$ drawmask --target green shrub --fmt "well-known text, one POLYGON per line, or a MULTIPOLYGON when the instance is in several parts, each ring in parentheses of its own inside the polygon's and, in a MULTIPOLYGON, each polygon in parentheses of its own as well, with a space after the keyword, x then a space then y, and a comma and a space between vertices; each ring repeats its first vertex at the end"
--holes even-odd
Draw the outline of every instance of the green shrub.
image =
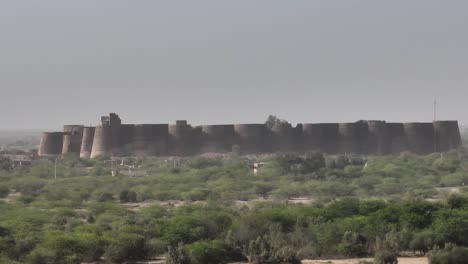
POLYGON ((166 242, 159 239, 152 239, 148 241, 146 241, 145 246, 145 251, 149 258, 150 257, 154 257, 162 255, 167 252, 167 244, 166 242))
POLYGON ((168 253, 166 259, 166 264, 190 264, 190 260, 187 254, 185 247, 183 243, 179 243, 178 245, 172 246, 170 245, 168 248, 168 253))
POLYGON ((217 159, 200 157, 197 157, 192 159, 188 162, 188 166, 195 169, 202 169, 215 166, 219 166, 222 165, 222 164, 221 160, 217 159))
POLYGON ((460 160, 451 158, 438 158, 433 162, 433 166, 438 170, 451 172, 452 173, 456 171, 460 166, 460 160))
POLYGON ((425 254, 435 247, 437 246, 441 246, 443 241, 441 235, 432 231, 424 231, 426 232, 419 233, 414 236, 409 245, 410 249, 414 251, 419 251, 425 254))
POLYGON ((250 263, 255 264, 267 264, 271 263, 280 264, 298 264, 302 263, 298 257, 296 252, 291 248, 287 246, 282 245, 278 238, 269 234, 250 241, 248 245, 243 249, 245 257, 246 255, 250 263))
POLYGON ((14 248, 16 243, 9 229, 0 226, 0 257, 5 256, 12 257, 14 254, 14 248))
POLYGON ((43 190, 43 189, 47 184, 48 183, 44 180, 39 179, 35 178, 21 178, 23 179, 18 179, 13 182, 13 189, 14 189, 24 195, 36 195, 40 194, 43 190))
POLYGON ((466 264, 468 259, 468 248, 458 247, 453 247, 453 248, 441 250, 436 250, 432 252, 429 258, 429 264, 466 264))
POLYGON ((121 263, 127 260, 142 259, 146 257, 147 251, 146 253, 145 241, 144 237, 140 235, 131 233, 124 233, 120 232, 117 237, 113 238, 111 243, 106 249, 104 254, 104 258, 106 262, 113 263, 121 263))
POLYGON ((374 263, 377 264, 397 264, 398 262, 397 257, 397 253, 387 250, 380 250, 376 252, 374 259, 374 263))
POLYGON ((217 264, 226 263, 230 260, 228 255, 229 250, 228 246, 222 242, 218 241, 202 241, 200 242, 196 242, 192 244, 186 246, 186 250, 190 260, 191 264, 217 264))
POLYGON ((451 209, 455 209, 466 208, 468 207, 468 197, 456 194, 452 194, 447 200, 447 203, 451 209))
POLYGON ((126 190, 122 190, 119 194, 119 198, 120 202, 127 203, 132 203, 137 202, 137 193, 132 191, 126 190))
POLYGON ((28 255, 27 260, 29 264, 46 264, 53 263, 54 258, 53 256, 53 252, 47 249, 43 248, 36 248, 28 255))
POLYGON ((367 251, 368 243, 366 238, 362 235, 358 233, 347 231, 343 236, 343 238, 341 242, 338 246, 338 250, 341 255, 348 257, 364 257, 368 255, 367 251))
POLYGON ((94 200, 98 202, 109 202, 114 200, 114 194, 107 191, 96 190, 92 195, 94 200))
POLYGON ((443 209, 438 211, 432 227, 436 233, 440 235, 444 238, 444 242, 448 242, 464 246, 468 246, 468 239, 467 241, 468 233, 468 211, 463 209, 451 210, 447 209, 443 209))
POLYGON ((4 198, 7 197, 10 191, 8 187, 4 185, 0 185, 0 198, 4 198))
POLYGON ((184 200, 193 201, 200 201, 207 200, 212 191, 208 189, 204 188, 195 188, 191 190, 191 191, 183 193, 181 195, 184 200))
POLYGON ((441 186, 444 187, 454 187, 461 186, 467 183, 468 183, 468 176, 463 172, 457 172, 443 176, 441 180, 441 186))

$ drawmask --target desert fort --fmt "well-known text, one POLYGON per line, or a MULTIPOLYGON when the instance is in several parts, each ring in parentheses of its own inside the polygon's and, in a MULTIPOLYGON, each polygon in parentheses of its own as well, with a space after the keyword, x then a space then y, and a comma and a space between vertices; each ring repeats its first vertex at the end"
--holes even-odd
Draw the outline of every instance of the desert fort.
POLYGON ((363 120, 350 123, 305 123, 294 126, 284 121, 273 123, 212 125, 192 126, 185 120, 176 121, 175 124, 123 124, 119 116, 115 112, 106 116, 102 116, 98 125, 94 127, 79 125, 65 125, 63 131, 57 132, 43 132, 38 153, 41 156, 68 154, 78 155, 82 158, 94 158, 100 156, 122 157, 127 156, 186 156, 207 153, 225 153, 235 151, 244 154, 250 154, 280 152, 296 152, 319 151, 330 154, 342 154, 346 153, 384 155, 406 151, 419 154, 447 151, 461 146, 461 137, 457 121, 439 121, 429 122, 393 123, 382 121, 367 121, 363 120))

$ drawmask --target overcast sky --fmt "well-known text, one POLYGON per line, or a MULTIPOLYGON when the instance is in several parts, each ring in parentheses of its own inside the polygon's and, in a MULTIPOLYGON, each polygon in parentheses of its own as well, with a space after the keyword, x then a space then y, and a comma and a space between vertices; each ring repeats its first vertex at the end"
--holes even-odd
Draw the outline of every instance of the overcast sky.
POLYGON ((438 99, 438 115, 440 119, 456 119, 468 125, 468 0, 396 0, 386 1, 364 0, 293 0, 232 0, 140 1, 100 0, 38 0, 34 1, 0 0, 0 129, 25 128, 57 128, 66 123, 96 124, 100 115, 117 111, 125 123, 167 123, 177 119, 187 119, 193 124, 264 122, 270 113, 293 122, 338 122, 371 119, 394 121, 433 121, 433 100, 438 99))

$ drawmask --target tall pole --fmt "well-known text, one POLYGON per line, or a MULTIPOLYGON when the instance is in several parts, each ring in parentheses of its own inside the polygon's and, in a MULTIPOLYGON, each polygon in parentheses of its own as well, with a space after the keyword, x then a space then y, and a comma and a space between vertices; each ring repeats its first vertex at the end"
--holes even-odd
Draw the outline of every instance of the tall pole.
MULTIPOLYGON (((437 102, 438 101, 434 100, 434 123, 437 119, 437 102)), ((437 150, 437 137, 435 133, 434 132, 433 140, 434 148, 434 152, 437 152, 438 148, 437 150)))

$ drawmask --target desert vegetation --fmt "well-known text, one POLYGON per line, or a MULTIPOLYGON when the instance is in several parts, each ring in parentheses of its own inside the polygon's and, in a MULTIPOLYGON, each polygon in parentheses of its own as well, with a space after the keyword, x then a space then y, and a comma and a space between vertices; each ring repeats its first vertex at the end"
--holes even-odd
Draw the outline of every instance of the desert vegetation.
POLYGON ((54 160, 39 160, 28 166, 16 166, 7 159, 1 159, 0 167, 0 263, 74 263, 91 262, 122 263, 132 260, 152 259, 164 256, 167 263, 222 263, 248 261, 252 263, 300 263, 302 259, 357 257, 375 257, 375 263, 390 263, 401 251, 429 256, 431 263, 448 263, 444 259, 465 256, 468 243, 468 196, 464 185, 468 180, 465 164, 468 156, 464 150, 420 156, 404 153, 400 155, 379 157, 350 156, 346 155, 330 156, 315 152, 303 154, 283 153, 268 156, 244 157, 233 154, 210 158, 196 157, 173 160, 158 158, 132 160, 134 171, 130 173, 123 168, 112 178, 107 159, 81 160, 70 155, 58 161, 56 180, 54 173, 54 160), (263 166, 254 174, 252 168, 253 162, 262 162, 263 166), (306 198, 302 204, 291 202, 299 197, 306 198))

